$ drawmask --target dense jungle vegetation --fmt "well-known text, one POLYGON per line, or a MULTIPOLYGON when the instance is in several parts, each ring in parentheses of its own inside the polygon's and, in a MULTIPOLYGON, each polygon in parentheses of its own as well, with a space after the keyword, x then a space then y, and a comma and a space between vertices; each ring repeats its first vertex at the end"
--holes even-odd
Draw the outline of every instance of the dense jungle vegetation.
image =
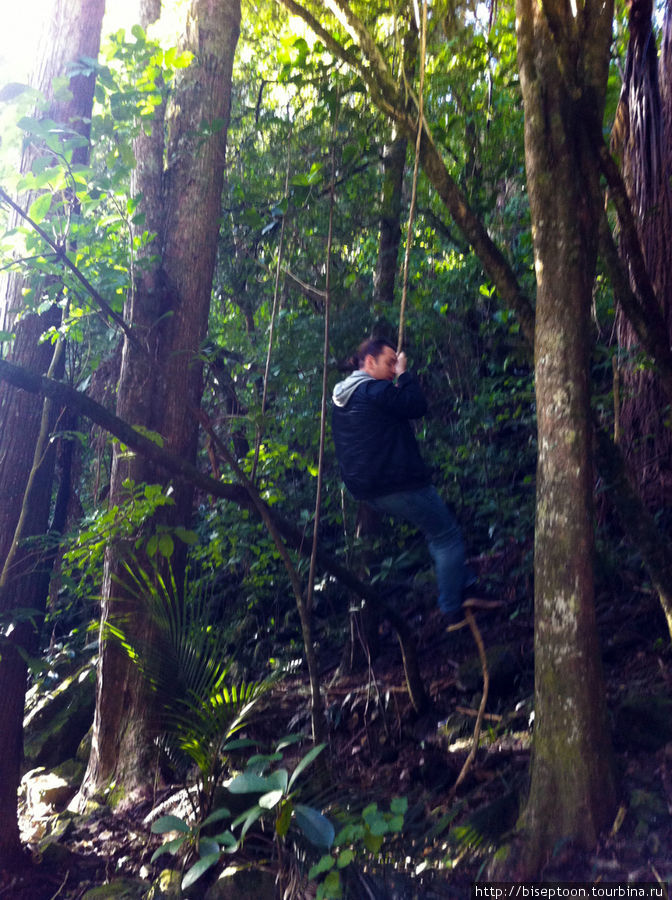
POLYGON ((665 882, 672 877, 671 523, 671 311, 672 7, 647 4, 474 3, 208 0, 141 2, 129 24, 110 33, 103 0, 56 0, 30 86, 10 81, 0 89, 0 244, 3 253, 0 347, 0 895, 17 898, 172 897, 466 897, 474 881, 665 882), (403 347, 430 403, 416 434, 438 490, 459 515, 473 567, 503 607, 452 633, 442 624, 427 546, 413 528, 373 516, 342 485, 329 433, 330 395, 364 336, 398 339, 403 318, 403 347))

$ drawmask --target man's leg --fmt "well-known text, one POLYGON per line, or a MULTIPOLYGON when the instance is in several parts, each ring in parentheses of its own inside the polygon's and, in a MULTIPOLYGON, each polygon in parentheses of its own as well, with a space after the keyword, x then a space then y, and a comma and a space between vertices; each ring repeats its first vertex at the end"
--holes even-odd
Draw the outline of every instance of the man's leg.
POLYGON ((434 562, 439 592, 438 605, 442 612, 453 618, 461 609, 464 588, 475 581, 474 573, 465 565, 465 547, 460 527, 455 517, 443 501, 433 486, 423 488, 389 494, 368 502, 375 508, 394 517, 406 520, 422 531, 428 543, 429 550, 434 562))

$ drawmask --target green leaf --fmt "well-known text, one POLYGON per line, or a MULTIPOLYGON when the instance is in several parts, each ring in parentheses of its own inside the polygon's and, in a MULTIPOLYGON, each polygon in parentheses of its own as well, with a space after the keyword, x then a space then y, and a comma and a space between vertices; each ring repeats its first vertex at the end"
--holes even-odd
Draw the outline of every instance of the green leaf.
POLYGON ((215 839, 208 836, 204 836, 199 839, 199 855, 203 858, 221 853, 220 852, 219 844, 215 839))
POLYGON ((288 774, 287 770, 280 768, 268 775, 267 780, 269 787, 273 790, 280 790, 284 792, 288 789, 288 774))
POLYGON ((230 811, 226 808, 222 807, 214 811, 202 822, 201 827, 204 827, 213 823, 220 821, 225 818, 229 818, 231 815, 230 811))
POLYGON ((245 772, 235 778, 229 783, 228 788, 230 792, 235 794, 246 793, 266 793, 272 786, 267 778, 263 777, 251 772, 245 772))
POLYGON ((226 742, 222 747, 222 752, 229 752, 235 750, 256 746, 257 742, 251 739, 246 738, 242 738, 226 742))
POLYGON ((277 789, 268 792, 260 797, 258 802, 260 807, 264 809, 272 809, 279 803, 283 796, 283 791, 277 789))
POLYGON ((189 67, 196 56, 190 51, 184 51, 173 58, 172 67, 177 69, 181 69, 189 67))
POLYGON ((54 124, 51 120, 44 119, 44 120, 31 117, 22 117, 17 124, 18 128, 23 130, 38 137, 46 137, 49 131, 49 127, 54 124))
POLYGON ((173 815, 169 815, 158 818, 151 826, 151 832, 155 834, 162 834, 171 831, 178 831, 184 833, 189 833, 191 829, 183 819, 173 815))
POLYGON ((282 806, 280 814, 276 821, 276 833, 281 837, 285 837, 288 831, 293 811, 293 803, 288 799, 282 806))
POLYGON ((30 206, 28 213, 29 217, 37 224, 42 222, 50 209, 52 201, 52 196, 50 192, 45 192, 36 198, 30 206))
POLYGON ((243 813, 232 823, 231 827, 234 828, 242 822, 244 823, 241 832, 241 840, 245 835, 251 826, 251 825, 262 817, 264 811, 262 809, 257 803, 252 807, 243 813))
POLYGON ((344 868, 348 865, 354 860, 355 854, 353 850, 348 848, 341 852, 337 860, 337 867, 340 869, 344 868))
POLYGON ((160 447, 163 447, 165 442, 163 436, 158 432, 147 428, 141 425, 133 425, 135 430, 152 441, 160 447))
POLYGON ((220 856, 219 851, 202 858, 193 866, 186 873, 181 886, 183 891, 196 882, 206 871, 219 862, 220 856))
POLYGON ((214 835, 214 840, 226 850, 226 852, 235 852, 238 848, 238 842, 230 830, 214 835))
POLYGON ((382 814, 376 817, 372 817, 370 821, 367 821, 368 826, 372 834, 378 836, 383 836, 388 833, 389 829, 387 821, 382 814))
POLYGON ((299 743, 305 739, 305 735, 295 734, 293 735, 288 735, 281 739, 277 745, 276 752, 278 752, 284 749, 288 746, 299 743))
POLYGON ((252 208, 248 208, 243 213, 241 217, 243 223, 253 230, 263 227, 264 221, 258 212, 252 208))
POLYGON ((303 758, 299 763, 293 772, 288 785, 289 790, 291 790, 292 786, 298 777, 322 751, 326 745, 324 742, 312 748, 303 758))
POLYGON ((272 762, 283 760, 283 754, 278 752, 273 754, 255 754, 248 759, 246 769, 257 772, 257 774, 263 774, 263 770, 272 762))
POLYGON ((170 558, 174 551, 174 543, 172 538, 168 533, 164 533, 159 536, 158 547, 159 551, 164 558, 170 558))
POLYGON ((342 895, 339 872, 334 870, 327 875, 323 884, 324 890, 324 896, 332 898, 340 898, 342 895))
POLYGON ((321 813, 317 809, 300 804, 296 804, 295 809, 295 814, 298 825, 310 842, 316 846, 329 848, 333 843, 335 833, 334 828, 330 821, 321 813))
POLYGON ((186 836, 181 836, 165 843, 155 851, 150 860, 152 863, 163 854, 168 853, 175 855, 183 845, 186 839, 186 836))
POLYGON ((177 526, 174 531, 176 537, 188 546, 192 546, 198 543, 198 536, 193 530, 187 529, 182 526, 177 526))
POLYGON ((374 835, 367 829, 364 834, 363 841, 366 848, 369 852, 377 854, 379 852, 383 842, 383 836, 374 835))
POLYGON ((308 176, 304 174, 297 174, 291 178, 290 183, 294 186, 309 186, 310 182, 308 176))
POLYGON ((390 805, 390 810, 392 813, 404 815, 408 808, 408 801, 406 797, 396 797, 391 800, 390 805))
POLYGON ((334 858, 330 855, 323 855, 315 865, 313 865, 309 871, 308 876, 309 880, 313 880, 318 875, 331 870, 334 866, 335 862, 334 858))

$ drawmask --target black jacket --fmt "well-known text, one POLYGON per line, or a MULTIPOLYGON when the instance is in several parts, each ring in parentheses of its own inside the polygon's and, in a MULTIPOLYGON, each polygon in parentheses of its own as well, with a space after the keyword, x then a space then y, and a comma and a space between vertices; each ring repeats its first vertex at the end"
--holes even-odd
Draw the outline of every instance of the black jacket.
POLYGON ((403 373, 395 384, 386 380, 378 380, 357 372, 335 387, 332 409, 332 430, 336 453, 345 485, 355 498, 364 500, 403 490, 426 486, 430 483, 429 473, 420 455, 414 434, 409 420, 423 416, 427 410, 427 404, 419 384, 409 372, 403 373))

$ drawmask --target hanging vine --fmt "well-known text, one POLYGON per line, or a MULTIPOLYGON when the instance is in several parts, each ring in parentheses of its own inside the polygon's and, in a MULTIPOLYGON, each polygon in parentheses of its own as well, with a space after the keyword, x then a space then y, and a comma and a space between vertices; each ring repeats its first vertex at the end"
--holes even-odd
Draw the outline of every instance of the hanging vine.
MULTIPOLYGON (((424 86, 427 20, 427 0, 423 0, 422 18, 419 24, 420 38, 420 68, 418 106, 418 118, 413 175, 411 199, 409 212, 403 270, 402 291, 399 320, 397 352, 400 352, 403 346, 405 323, 405 315, 407 300, 409 267, 416 202, 418 173, 424 118, 424 86)), ((418 11, 416 6, 416 18, 418 18, 418 11)))

